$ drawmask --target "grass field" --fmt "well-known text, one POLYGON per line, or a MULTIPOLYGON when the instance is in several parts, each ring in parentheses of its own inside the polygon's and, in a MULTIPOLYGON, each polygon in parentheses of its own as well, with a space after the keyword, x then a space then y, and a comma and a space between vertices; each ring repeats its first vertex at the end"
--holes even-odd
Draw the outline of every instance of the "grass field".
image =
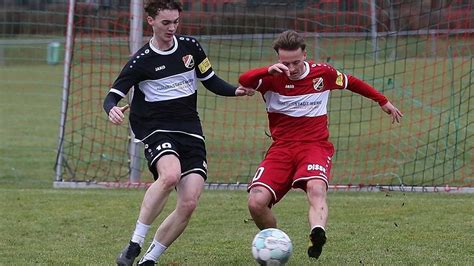
MULTIPOLYGON (((328 228, 328 242, 318 263, 322 264, 339 265, 373 264, 378 265, 472 265, 474 245, 473 196, 469 195, 380 193, 329 193, 330 218, 328 228)), ((116 254, 129 239, 143 191, 107 190, 73 190, 0 188, 1 207, 0 232, 2 236, 0 265, 112 265, 116 254)), ((205 191, 198 208, 186 231, 169 249, 158 265, 253 265, 250 244, 257 231, 246 210, 246 193, 242 191, 205 191)), ((286 231, 293 241, 294 251, 289 265, 307 265, 311 262, 306 256, 308 225, 307 227, 305 196, 299 192, 291 192, 275 209, 280 228, 286 231)), ((175 197, 174 193, 164 213, 171 211, 175 197)))
MULTIPOLYGON (((0 213, 0 265, 111 265, 117 253, 129 239, 144 190, 84 190, 52 189, 57 142, 62 78, 62 67, 42 65, 10 65, 0 67, 0 213)), ((450 265, 474 265, 474 218, 474 194, 427 194, 378 192, 380 193, 329 193, 330 217, 328 227, 329 239, 322 256, 316 263, 333 265, 366 264, 403 265, 407 264, 450 265)), ((257 230, 250 220, 246 205, 246 193, 242 191, 205 191, 200 204, 187 230, 167 252, 159 265, 253 265, 249 244, 257 230)), ((305 255, 308 229, 306 216, 307 208, 304 195, 299 192, 292 192, 275 209, 280 228, 286 231, 292 239, 295 251, 288 265, 306 265, 312 263, 305 255)), ((164 213, 168 213, 174 207, 174 193, 164 213)), ((211 110, 212 101, 208 99, 209 111, 206 115, 215 115, 211 110)), ((472 155, 466 155, 467 160, 472 160, 472 155)), ((460 121, 468 124, 473 120, 460 121)), ((403 102, 408 106, 414 102, 403 102)))

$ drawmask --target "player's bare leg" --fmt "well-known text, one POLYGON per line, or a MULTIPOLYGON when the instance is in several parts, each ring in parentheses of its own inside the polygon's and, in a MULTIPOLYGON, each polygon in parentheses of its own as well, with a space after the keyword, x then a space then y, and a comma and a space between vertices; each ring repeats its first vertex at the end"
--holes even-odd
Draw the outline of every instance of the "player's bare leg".
POLYGON ((251 215, 256 225, 260 230, 268 228, 276 228, 277 224, 276 219, 271 210, 269 205, 273 197, 271 193, 266 189, 262 187, 253 187, 250 191, 248 201, 248 208, 251 215))
POLYGON ((326 226, 328 214, 328 207, 326 199, 327 193, 327 189, 326 184, 323 180, 315 179, 307 182, 306 190, 308 201, 310 206, 309 208, 308 217, 311 228, 310 239, 311 243, 308 249, 308 256, 312 257, 317 259, 321 255, 322 249, 326 241, 325 229, 323 228, 326 226))
POLYGON ((309 204, 309 212, 308 214, 309 222, 312 229, 315 226, 320 226, 325 227, 327 222, 328 214, 328 208, 326 199, 327 191, 326 183, 322 180, 318 179, 314 179, 307 182, 306 192, 309 204))
POLYGON ((196 207, 204 186, 204 180, 200 174, 192 173, 182 178, 182 179, 177 188, 177 192, 178 196, 177 201, 176 208, 162 223, 156 232, 155 239, 161 240, 163 244, 170 245, 185 229, 196 207))
POLYGON ((155 262, 158 258, 184 231, 196 207, 204 185, 204 180, 200 174, 193 173, 183 177, 177 186, 177 192, 178 196, 175 210, 161 223, 155 235, 154 240, 147 252, 140 261, 140 265, 148 263, 155 262))
MULTIPOLYGON (((140 210, 138 221, 143 226, 150 226, 163 209, 171 192, 179 182, 181 175, 181 168, 179 160, 175 155, 165 155, 159 159, 156 165, 159 177, 146 191, 140 210)), ((133 240, 123 250, 118 256, 116 261, 117 265, 126 266, 132 265, 135 259, 141 251, 144 239, 146 233, 139 236, 137 234, 137 227, 131 240, 133 240)))
POLYGON ((165 155, 159 159, 156 165, 159 178, 147 189, 141 207, 139 217, 139 221, 145 224, 151 224, 162 211, 169 197, 170 193, 179 183, 181 176, 181 168, 179 160, 175 155, 165 155))

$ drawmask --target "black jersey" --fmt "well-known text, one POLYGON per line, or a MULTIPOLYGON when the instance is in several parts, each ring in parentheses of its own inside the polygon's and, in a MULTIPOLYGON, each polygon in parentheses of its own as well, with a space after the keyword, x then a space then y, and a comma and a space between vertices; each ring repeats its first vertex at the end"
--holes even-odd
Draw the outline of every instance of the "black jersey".
POLYGON ((170 50, 164 51, 159 50, 151 44, 151 40, 133 55, 115 81, 110 91, 124 97, 133 85, 135 88, 131 105, 130 118, 131 127, 136 139, 147 143, 151 136, 158 132, 175 132, 188 134, 203 139, 203 133, 197 110, 197 80, 203 81, 211 78, 214 74, 211 64, 199 42, 195 38, 184 36, 175 36, 173 46, 170 50))

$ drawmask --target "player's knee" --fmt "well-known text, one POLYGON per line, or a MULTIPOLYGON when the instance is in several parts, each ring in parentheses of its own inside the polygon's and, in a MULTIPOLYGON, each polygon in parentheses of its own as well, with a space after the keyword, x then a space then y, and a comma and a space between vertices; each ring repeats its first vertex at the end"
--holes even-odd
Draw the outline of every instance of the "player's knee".
POLYGON ((183 200, 178 203, 177 210, 183 215, 187 217, 190 217, 196 208, 197 206, 197 202, 199 202, 195 199, 187 199, 183 200))
POLYGON ((165 189, 174 189, 178 184, 181 177, 180 173, 161 173, 159 177, 159 180, 163 185, 165 189))
POLYGON ((311 180, 307 182, 307 188, 306 186, 307 193, 310 197, 323 198, 327 197, 326 196, 327 189, 326 184, 323 180, 315 179, 316 180, 311 180))
POLYGON ((250 195, 248 199, 248 208, 251 213, 258 213, 262 211, 264 209, 268 207, 269 202, 265 198, 250 194, 250 195))

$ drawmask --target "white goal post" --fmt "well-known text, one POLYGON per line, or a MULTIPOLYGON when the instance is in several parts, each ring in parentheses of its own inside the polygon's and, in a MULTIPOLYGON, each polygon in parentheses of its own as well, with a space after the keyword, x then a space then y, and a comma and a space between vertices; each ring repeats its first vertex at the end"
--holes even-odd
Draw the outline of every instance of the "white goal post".
MULTIPOLYGON (((76 0, 69 0, 68 16, 65 51, 62 100, 60 121, 58 150, 55 171, 55 182, 62 182, 62 174, 64 162, 63 149, 64 132, 67 116, 68 103, 70 80, 70 75, 71 63, 74 46, 74 27, 73 29, 76 0)), ((143 44, 143 0, 130 0, 130 25, 129 38, 130 54, 135 53, 143 44)), ((132 183, 136 183, 140 182, 140 177, 141 173, 140 168, 141 158, 140 153, 141 145, 134 141, 134 135, 132 130, 130 129, 129 147, 130 171, 129 181, 132 183)), ((129 93, 129 101, 131 102, 133 95, 133 87, 129 93)), ((74 183, 70 186, 74 187, 74 183)))

